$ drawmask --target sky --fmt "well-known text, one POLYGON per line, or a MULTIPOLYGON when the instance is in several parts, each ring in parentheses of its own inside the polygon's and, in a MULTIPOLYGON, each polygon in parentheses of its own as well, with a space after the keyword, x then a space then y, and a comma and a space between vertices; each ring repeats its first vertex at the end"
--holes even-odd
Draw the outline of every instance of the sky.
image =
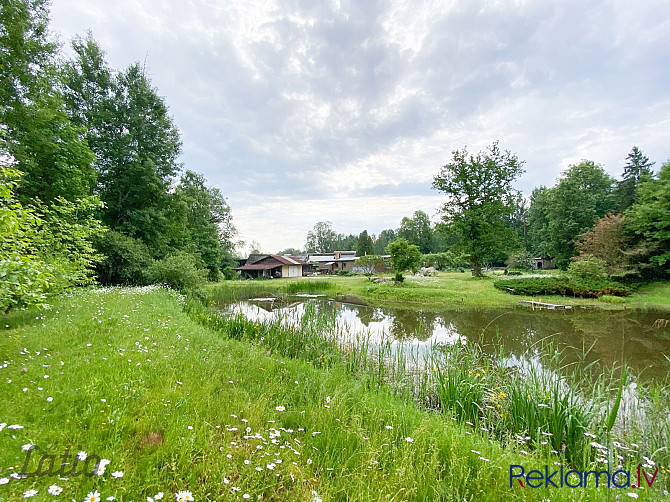
POLYGON ((331 221, 337 233, 378 233, 385 228, 397 228, 402 218, 422 209, 435 220, 445 196, 431 189, 432 180, 456 148, 475 153, 495 141, 525 162, 525 173, 516 184, 527 196, 538 185, 552 186, 566 167, 587 158, 600 164, 617 178, 633 145, 637 145, 658 167, 670 158, 670 5, 667 0, 454 1, 302 0, 52 0, 52 29, 66 48, 72 36, 90 31, 106 52, 111 67, 121 69, 138 60, 145 64, 153 85, 165 100, 182 135, 184 168, 200 172, 227 197, 241 241, 258 242, 265 253, 304 246, 307 232, 319 221, 331 221))

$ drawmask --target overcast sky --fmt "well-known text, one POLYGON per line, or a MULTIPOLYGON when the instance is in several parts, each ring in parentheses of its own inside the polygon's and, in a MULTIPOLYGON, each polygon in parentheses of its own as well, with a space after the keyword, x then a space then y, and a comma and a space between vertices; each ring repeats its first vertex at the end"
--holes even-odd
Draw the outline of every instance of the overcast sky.
POLYGON ((670 157, 670 4, 667 0, 448 1, 293 0, 280 2, 244 0, 52 0, 52 27, 63 43, 89 29, 106 51, 110 65, 120 69, 135 61, 145 61, 153 83, 165 99, 183 136, 183 166, 201 173, 227 197, 242 240, 256 240, 267 253, 304 245, 307 231, 318 221, 332 221, 337 232, 357 234, 365 228, 372 233, 398 226, 401 218, 419 209, 434 217, 443 197, 430 189, 432 178, 450 158, 452 150, 467 147, 473 154, 495 140, 525 161, 526 173, 517 185, 526 195, 537 185, 552 185, 565 167, 586 158, 601 164, 617 177, 632 146, 637 144, 659 166, 670 157))

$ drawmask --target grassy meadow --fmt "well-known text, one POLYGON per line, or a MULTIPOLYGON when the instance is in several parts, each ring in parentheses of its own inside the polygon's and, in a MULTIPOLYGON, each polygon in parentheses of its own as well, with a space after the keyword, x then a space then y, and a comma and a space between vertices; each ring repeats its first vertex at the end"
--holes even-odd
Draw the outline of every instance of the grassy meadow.
MULTIPOLYGON (((404 283, 398 285, 393 282, 390 275, 380 276, 390 281, 377 284, 362 276, 319 276, 300 279, 290 279, 255 281, 229 281, 208 286, 210 294, 215 297, 233 290, 243 291, 252 289, 259 296, 284 292, 290 292, 291 284, 308 284, 315 281, 314 291, 326 291, 330 294, 356 298, 372 305, 391 305, 428 310, 445 308, 492 307, 519 306, 519 300, 539 298, 508 294, 493 287, 493 282, 504 276, 494 275, 477 278, 468 273, 448 272, 439 272, 437 277, 423 277, 407 276, 404 283)), ((604 297, 597 299, 586 299, 554 295, 542 296, 541 300, 551 303, 607 309, 641 308, 648 309, 670 310, 670 284, 666 281, 659 281, 636 288, 629 297, 604 297)))
MULTIPOLYGON (((3 318, 0 360, 0 500, 108 500, 131 501, 174 500, 181 491, 182 500, 454 500, 612 500, 618 495, 655 501, 667 486, 667 473, 663 466, 654 490, 606 489, 509 488, 510 464, 541 468, 569 462, 561 452, 551 453, 552 446, 531 445, 533 438, 513 435, 493 437, 478 424, 416 404, 411 397, 368 370, 380 367, 362 362, 363 354, 336 353, 331 342, 318 342, 310 325, 295 331, 217 316, 196 300, 188 301, 171 291, 156 288, 110 289, 77 292, 56 300, 49 309, 15 312, 3 318), (30 452, 26 473, 48 474, 24 478, 20 475, 30 452)), ((442 385, 447 400, 449 373, 441 368, 433 382, 442 385)), ((479 376, 472 370, 463 377, 473 383, 479 376)), ((625 463, 632 470, 633 455, 625 463)))

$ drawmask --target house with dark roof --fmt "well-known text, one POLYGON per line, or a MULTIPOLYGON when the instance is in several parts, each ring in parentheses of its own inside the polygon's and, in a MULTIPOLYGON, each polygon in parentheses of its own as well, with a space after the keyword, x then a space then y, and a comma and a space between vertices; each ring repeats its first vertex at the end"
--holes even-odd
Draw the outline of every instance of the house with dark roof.
POLYGON ((244 264, 242 264, 236 268, 244 278, 271 278, 294 277, 300 277, 304 274, 302 268, 305 264, 303 261, 287 256, 271 254, 251 254, 246 260, 244 264))

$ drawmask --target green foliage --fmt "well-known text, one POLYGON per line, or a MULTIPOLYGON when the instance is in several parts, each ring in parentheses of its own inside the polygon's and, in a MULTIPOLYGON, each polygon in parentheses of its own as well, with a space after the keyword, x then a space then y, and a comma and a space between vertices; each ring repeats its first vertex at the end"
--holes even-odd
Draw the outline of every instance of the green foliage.
POLYGON ((420 266, 422 256, 419 248, 415 245, 410 243, 405 239, 399 238, 389 244, 387 248, 388 252, 391 256, 391 261, 392 267, 395 273, 395 278, 397 282, 402 282, 404 279, 401 272, 408 271, 416 272, 420 266))
POLYGON ((383 266, 383 260, 379 255, 367 254, 369 255, 360 256, 358 260, 357 259, 354 266, 363 270, 363 274, 367 276, 370 279, 375 272, 375 269, 383 266))
POLYGON ((605 261, 599 258, 592 256, 587 257, 570 263, 567 271, 569 276, 577 279, 594 280, 602 279, 607 277, 607 265, 605 261))
POLYGON ((337 237, 337 235, 332 227, 332 223, 328 221, 324 222, 317 222, 315 225, 313 230, 307 232, 307 241, 305 247, 306 252, 311 253, 324 253, 334 251, 334 243, 337 237))
POLYGON ((628 288, 617 282, 605 279, 587 279, 572 277, 552 277, 530 277, 515 279, 506 279, 495 281, 494 286, 498 289, 516 295, 534 296, 549 295, 557 295, 584 298, 597 298, 603 295, 618 296, 627 296, 629 292, 628 288))
POLYGON ((576 242, 578 237, 592 228, 597 220, 616 207, 613 195, 614 179, 604 171, 603 167, 591 161, 583 161, 579 164, 570 166, 554 188, 542 190, 534 194, 533 203, 541 206, 534 209, 532 205, 529 218, 531 240, 534 244, 533 252, 542 256, 552 257, 559 268, 566 269, 573 256, 577 255, 576 242))
POLYGON ((102 253, 104 257, 96 268, 98 278, 102 284, 108 285, 115 284, 128 284, 143 285, 148 283, 147 269, 153 262, 152 253, 148 246, 140 240, 116 231, 111 230, 95 240, 95 247, 102 253))
POLYGON ((635 193, 639 184, 651 176, 654 162, 650 162, 648 157, 646 157, 638 147, 634 146, 627 157, 627 161, 623 169, 622 180, 617 185, 615 191, 615 195, 617 202, 617 208, 619 212, 623 212, 633 205, 635 201, 635 193))
POLYGON ((407 217, 403 217, 396 233, 397 237, 406 239, 409 243, 417 246, 423 254, 430 253, 434 248, 433 243, 434 239, 433 234, 434 232, 428 215, 422 211, 415 211, 411 218, 407 217))
POLYGON ((374 244, 372 238, 368 234, 367 230, 363 230, 359 235, 357 241, 356 251, 356 255, 360 257, 374 253, 374 244))
POLYGON ((445 221, 460 238, 457 247, 469 255, 475 275, 479 276, 484 263, 492 258, 504 247, 514 245, 515 233, 506 222, 512 214, 519 198, 518 192, 512 188, 512 183, 523 173, 522 164, 517 157, 508 151, 501 151, 496 142, 480 153, 470 156, 465 148, 461 151, 455 150, 451 162, 445 165, 433 181, 433 188, 446 194, 448 199, 442 208, 445 221))
POLYGON ((18 186, 21 172, 0 165, 0 310, 7 312, 13 308, 44 302, 47 292, 56 293, 73 286, 90 284, 93 280, 91 268, 99 259, 90 242, 91 238, 100 235, 103 229, 98 221, 94 218, 93 213, 99 206, 99 202, 94 199, 72 202, 59 198, 50 206, 40 204, 36 207, 26 206, 14 199, 13 191, 18 186))
POLYGON ((506 262, 506 264, 510 270, 521 270, 526 271, 534 269, 534 265, 533 256, 529 252, 525 251, 518 251, 511 254, 506 262))
POLYGON ((422 260, 425 265, 432 266, 440 270, 444 270, 461 268, 469 266, 468 258, 462 254, 458 254, 452 250, 449 250, 445 252, 427 254, 423 256, 422 260))
POLYGON ((147 274, 150 282, 154 283, 165 284, 175 289, 183 291, 194 290, 202 286, 206 281, 208 273, 206 269, 202 268, 200 260, 195 256, 184 251, 178 251, 160 260, 156 260, 148 269, 147 274))
POLYGON ((624 214, 624 220, 627 230, 638 240, 639 260, 653 265, 661 273, 670 274, 670 162, 666 162, 662 167, 656 178, 640 183, 636 193, 636 203, 624 214))
POLYGON ((395 230, 391 229, 386 229, 381 231, 378 237, 374 241, 374 254, 381 255, 386 254, 388 244, 396 239, 397 237, 395 230))

